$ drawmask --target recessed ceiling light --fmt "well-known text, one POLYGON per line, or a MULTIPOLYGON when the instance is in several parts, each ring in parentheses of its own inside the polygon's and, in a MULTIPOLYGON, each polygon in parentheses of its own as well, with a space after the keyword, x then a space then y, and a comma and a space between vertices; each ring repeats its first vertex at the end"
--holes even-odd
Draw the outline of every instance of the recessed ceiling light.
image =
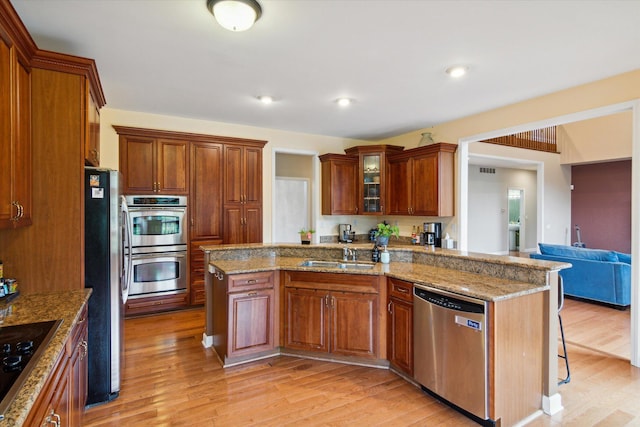
POLYGON ((458 78, 463 76, 465 75, 467 71, 467 67, 463 66, 453 66, 446 69, 445 72, 449 75, 454 78, 458 78))
POLYGON ((261 95, 256 98, 259 100, 263 103, 266 104, 271 104, 274 100, 272 96, 266 95, 261 95))
POLYGON ((344 107, 351 105, 354 101, 353 100, 349 98, 343 97, 344 98, 339 98, 335 101, 339 106, 344 107))

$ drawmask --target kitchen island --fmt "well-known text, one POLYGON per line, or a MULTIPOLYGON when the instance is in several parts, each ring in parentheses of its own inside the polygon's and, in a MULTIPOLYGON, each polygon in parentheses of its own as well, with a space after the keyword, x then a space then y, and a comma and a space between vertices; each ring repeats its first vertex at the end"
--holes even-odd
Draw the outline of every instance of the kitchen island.
POLYGON ((559 270, 570 267, 567 263, 538 262, 530 259, 488 255, 419 246, 401 245, 388 247, 392 263, 363 266, 371 255, 371 244, 349 244, 348 248, 356 252, 360 262, 350 259, 346 268, 322 263, 310 266, 304 261, 313 260, 342 261, 345 244, 329 244, 313 245, 269 244, 204 246, 206 276, 205 287, 207 313, 203 345, 215 348, 224 366, 279 354, 296 354, 299 349, 306 350, 301 355, 376 366, 387 359, 387 309, 393 302, 387 299, 387 281, 394 280, 409 284, 413 283, 486 301, 490 308, 487 322, 489 326, 491 414, 505 422, 514 422, 535 414, 514 407, 519 405, 553 414, 562 408, 557 390, 557 279, 559 270), (519 381, 521 389, 531 388, 535 391, 519 401, 510 393, 511 381, 519 381), (350 327, 340 328, 341 321, 355 317, 350 327), (312 325, 310 329, 300 331, 299 324, 312 325), (348 329, 355 329, 358 333, 350 334, 348 329), (256 329, 251 325, 268 325, 256 329), (514 344, 521 349, 514 352, 514 344), (257 351, 249 351, 254 344, 257 351))
MULTIPOLYGON (((53 320, 62 320, 57 330, 40 356, 25 382, 6 411, 0 425, 7 426, 41 425, 41 421, 35 412, 46 412, 49 401, 43 402, 44 394, 53 393, 52 380, 59 380, 62 384, 66 379, 61 377, 65 370, 59 368, 66 363, 64 352, 75 352, 75 348, 68 348, 75 337, 75 333, 86 325, 86 306, 91 293, 91 289, 22 295, 5 305, 0 306, 0 310, 3 314, 1 327, 53 320)), ((81 385, 83 378, 86 385, 86 371, 83 377, 74 377, 81 385)), ((71 419, 80 417, 82 413, 68 414, 71 419)), ((73 403, 73 396, 69 396, 69 402, 64 403, 70 407, 73 403)), ((80 425, 78 421, 70 425, 80 425)), ((83 401, 81 410, 85 409, 83 401)), ((84 354, 87 350, 83 347, 84 354)))

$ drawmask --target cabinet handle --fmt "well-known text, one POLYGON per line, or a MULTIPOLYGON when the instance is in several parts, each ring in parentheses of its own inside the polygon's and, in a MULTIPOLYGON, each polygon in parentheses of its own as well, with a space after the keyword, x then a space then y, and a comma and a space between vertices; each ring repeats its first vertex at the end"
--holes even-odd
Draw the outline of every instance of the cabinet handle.
POLYGON ((395 290, 402 293, 408 293, 408 290, 403 288, 398 287, 394 287, 395 290))
POLYGON ((380 207, 380 212, 384 213, 384 207, 382 204, 380 207))
POLYGON ((387 308, 389 313, 392 313, 392 303, 391 300, 388 304, 388 307, 387 308))
POLYGON ((49 425, 53 425, 57 427, 60 427, 60 423, 61 419, 59 415, 55 413, 54 409, 51 409, 51 410, 50 414, 46 417, 42 425, 43 426, 49 425))
POLYGON ((19 218, 22 218, 24 215, 24 209, 23 204, 22 206, 19 202, 18 204, 19 212, 19 218))
POLYGON ((257 280, 255 279, 249 279, 248 281, 247 279, 247 284, 253 284, 257 283, 257 280))
POLYGON ((331 297, 331 307, 333 308, 335 305, 335 297, 331 297))
POLYGON ((359 208, 357 206, 355 209, 356 214, 360 213, 359 212, 359 208))
POLYGON ((247 293, 247 296, 254 296, 258 295, 258 292, 251 292, 247 293))
POLYGON ((18 220, 20 217, 20 212, 19 203, 15 201, 12 201, 11 205, 16 207, 16 215, 11 217, 10 220, 13 221, 18 221, 18 220))
POLYGON ((326 308, 327 307, 329 306, 329 300, 328 302, 329 296, 330 295, 325 295, 324 300, 326 308))

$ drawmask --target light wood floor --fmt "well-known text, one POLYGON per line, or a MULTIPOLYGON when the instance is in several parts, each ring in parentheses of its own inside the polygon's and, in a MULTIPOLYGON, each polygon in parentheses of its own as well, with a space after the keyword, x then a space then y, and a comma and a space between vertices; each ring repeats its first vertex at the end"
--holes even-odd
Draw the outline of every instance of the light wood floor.
MULTIPOLYGON (((223 370, 212 350, 203 348, 200 342, 204 315, 201 309, 127 320, 125 324, 125 348, 126 360, 120 397, 109 403, 92 408, 85 413, 83 426, 247 426, 251 425, 270 426, 298 425, 309 426, 471 426, 475 424, 422 392, 390 371, 288 357, 279 357, 223 370)), ((568 344, 573 380, 560 388, 565 410, 552 417, 542 415, 528 425, 535 426, 640 426, 640 369, 631 367, 628 360, 611 355, 609 351, 591 350, 583 343, 568 344)), ((574 301, 563 309, 566 332, 574 321, 572 338, 577 337, 581 319, 592 308, 574 301)), ((603 321, 583 329, 603 329, 603 321)), ((617 315, 624 313, 609 308, 617 315)))

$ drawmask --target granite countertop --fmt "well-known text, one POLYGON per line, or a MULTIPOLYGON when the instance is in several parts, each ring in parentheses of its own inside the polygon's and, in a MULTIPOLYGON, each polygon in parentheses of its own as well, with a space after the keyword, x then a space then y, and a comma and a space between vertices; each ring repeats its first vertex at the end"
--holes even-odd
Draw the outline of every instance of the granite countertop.
POLYGON ((69 291, 64 291, 26 295, 21 295, 9 303, 0 303, 0 310, 6 313, 0 317, 0 327, 21 324, 62 319, 62 322, 25 382, 22 388, 6 411, 4 420, 0 421, 0 426, 22 426, 26 418, 48 378, 60 353, 64 350, 64 346, 77 322, 81 309, 91 294, 91 288, 69 291))
POLYGON ((547 290, 549 286, 541 286, 530 283, 511 280, 458 270, 408 262, 401 262, 393 261, 388 264, 376 263, 372 269, 364 270, 315 267, 305 267, 299 266, 302 262, 311 258, 280 256, 255 257, 229 260, 221 260, 215 259, 211 261, 209 271, 216 268, 227 274, 249 273, 254 272, 276 270, 311 271, 350 274, 377 275, 385 275, 413 283, 417 283, 460 294, 478 298, 487 301, 497 301, 547 290))

